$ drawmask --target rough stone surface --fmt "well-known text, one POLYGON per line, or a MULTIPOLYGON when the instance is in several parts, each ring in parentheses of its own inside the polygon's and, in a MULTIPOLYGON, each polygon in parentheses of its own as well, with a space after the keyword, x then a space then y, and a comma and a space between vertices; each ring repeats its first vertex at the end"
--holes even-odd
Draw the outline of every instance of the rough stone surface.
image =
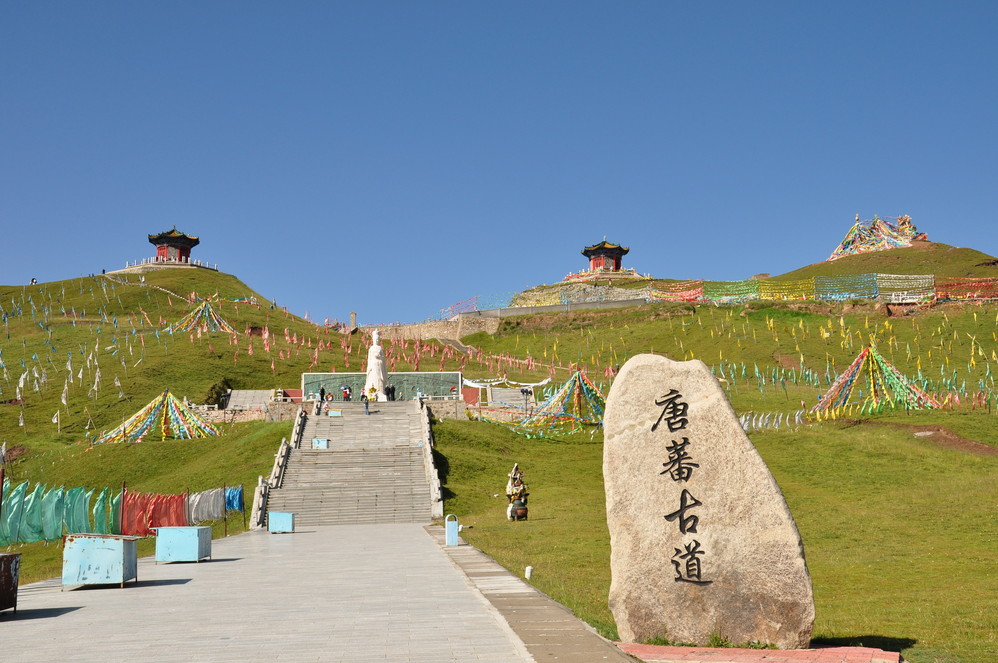
POLYGON ((716 633, 736 644, 760 640, 788 650, 808 646, 814 619, 812 588, 800 536, 778 485, 741 427, 721 387, 702 361, 677 362, 655 355, 638 355, 625 364, 609 392, 605 418, 604 476, 611 547, 611 585, 609 602, 623 642, 642 642, 664 637, 674 642, 705 644, 716 633))

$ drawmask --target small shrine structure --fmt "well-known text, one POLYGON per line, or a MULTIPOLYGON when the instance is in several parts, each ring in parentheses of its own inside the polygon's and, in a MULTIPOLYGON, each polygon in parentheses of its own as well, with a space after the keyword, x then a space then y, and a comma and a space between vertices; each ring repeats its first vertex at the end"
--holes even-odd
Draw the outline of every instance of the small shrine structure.
POLYGON ((621 271, 621 258, 629 252, 629 248, 627 248, 607 242, 605 238, 601 242, 594 245, 585 247, 581 253, 590 260, 589 272, 605 271, 616 272, 621 271))
POLYGON ((621 267, 622 257, 629 252, 629 248, 608 242, 605 237, 602 241, 591 246, 586 246, 581 252, 589 261, 589 266, 586 270, 569 274, 562 281, 586 282, 601 279, 632 278, 640 277, 634 269, 621 267))
POLYGON ((191 250, 195 246, 199 244, 199 237, 191 236, 177 230, 175 225, 172 230, 154 235, 148 235, 149 242, 156 246, 155 262, 170 262, 189 263, 191 250))

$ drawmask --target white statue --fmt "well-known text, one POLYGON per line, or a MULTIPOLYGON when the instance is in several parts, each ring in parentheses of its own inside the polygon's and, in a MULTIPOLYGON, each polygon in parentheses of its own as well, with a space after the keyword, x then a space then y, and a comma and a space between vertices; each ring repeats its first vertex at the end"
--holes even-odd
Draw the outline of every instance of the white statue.
POLYGON ((372 344, 369 349, 368 353, 367 368, 364 392, 370 400, 387 401, 385 386, 387 382, 387 371, 384 359, 384 353, 380 343, 380 333, 376 329, 373 334, 372 344))

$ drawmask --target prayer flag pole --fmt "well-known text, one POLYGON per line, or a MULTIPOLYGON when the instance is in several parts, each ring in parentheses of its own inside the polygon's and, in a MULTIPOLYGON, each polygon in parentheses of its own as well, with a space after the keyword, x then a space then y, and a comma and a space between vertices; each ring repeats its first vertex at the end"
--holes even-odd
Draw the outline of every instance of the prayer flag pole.
POLYGON ((228 537, 227 528, 227 512, 225 496, 225 485, 223 482, 222 486, 223 508, 223 526, 224 536, 228 537))

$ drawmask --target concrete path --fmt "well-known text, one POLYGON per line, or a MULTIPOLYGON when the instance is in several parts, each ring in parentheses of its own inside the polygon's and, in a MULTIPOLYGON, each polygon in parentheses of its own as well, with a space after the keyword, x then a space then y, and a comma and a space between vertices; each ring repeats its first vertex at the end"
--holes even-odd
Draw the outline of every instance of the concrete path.
MULTIPOLYGON (((462 542, 460 546, 443 548, 450 558, 501 614, 538 663, 633 663, 634 659, 621 651, 614 644, 598 635, 592 628, 574 616, 571 611, 507 570, 479 550, 462 542)), ((444 536, 443 527, 427 527, 442 546, 444 536)))
POLYGON ((210 562, 157 564, 150 558, 139 560, 138 583, 62 590, 57 579, 20 587, 17 613, 0 612, 0 650, 4 661, 202 661, 457 662, 507 663, 534 660, 494 607, 475 589, 421 524, 387 525, 351 525, 305 528, 293 534, 250 533, 214 541, 210 562))

